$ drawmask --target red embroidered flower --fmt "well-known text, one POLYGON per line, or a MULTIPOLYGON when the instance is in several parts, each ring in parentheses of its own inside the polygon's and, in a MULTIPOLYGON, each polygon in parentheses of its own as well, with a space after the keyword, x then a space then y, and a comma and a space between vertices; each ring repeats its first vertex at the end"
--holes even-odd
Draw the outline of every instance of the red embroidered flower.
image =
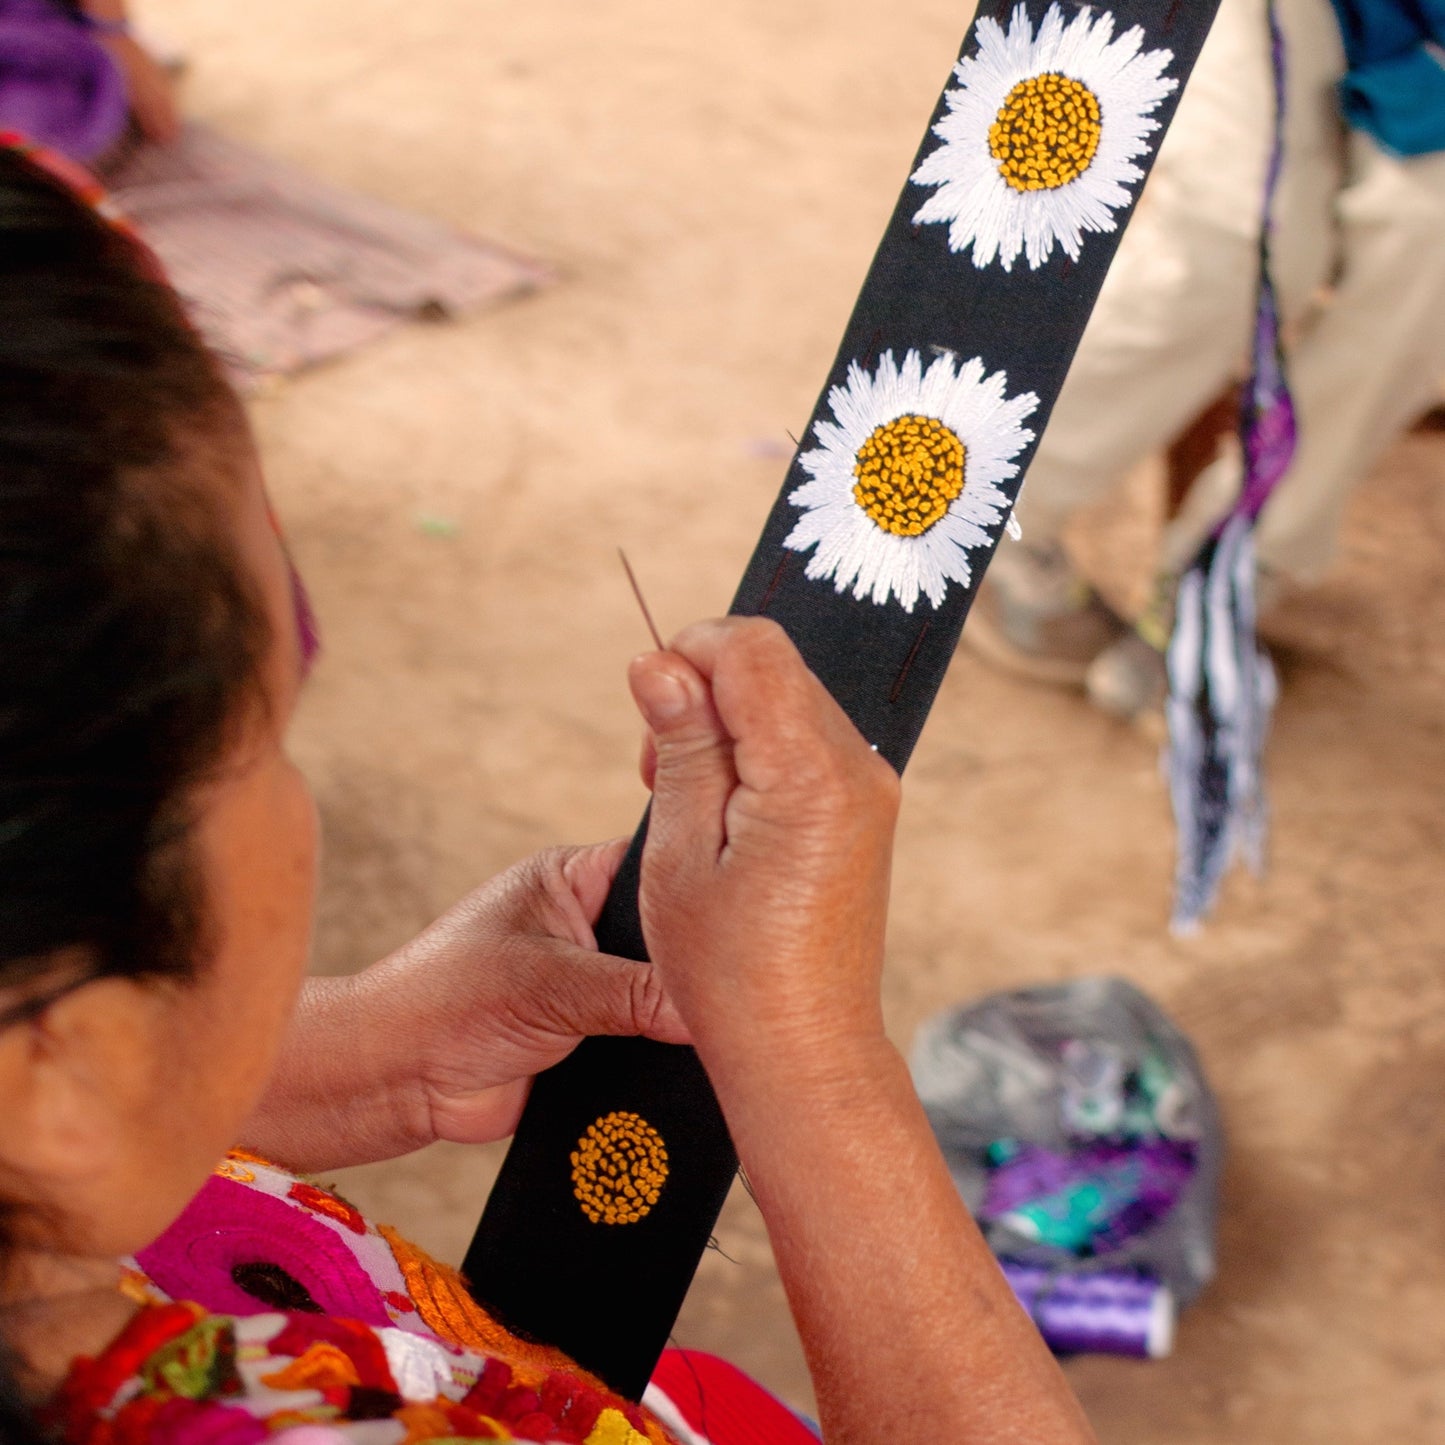
POLYGON ((301 1358, 317 1343, 333 1346, 355 1368, 355 1383, 367 1388, 396 1392, 396 1386, 382 1344, 373 1330, 357 1322, 309 1314, 294 1314, 288 1316, 282 1331, 269 1342, 268 1348, 275 1356, 301 1358))
POLYGON ((143 1308, 104 1352, 94 1358, 77 1358, 50 1411, 62 1423, 62 1432, 67 1438, 82 1439, 95 1428, 95 1413, 109 1405, 121 1386, 140 1371, 142 1365, 163 1346, 190 1330, 203 1312, 188 1302, 143 1308))
POLYGON ((194 1401, 178 1397, 164 1403, 149 1420, 148 1445, 255 1445, 269 1434, 267 1425, 245 1409, 212 1401, 194 1401))
POLYGON ((355 1207, 336 1197, 310 1184, 298 1181, 290 1187, 288 1196, 310 1211, 334 1219, 355 1233, 366 1234, 367 1226, 363 1217, 355 1207))

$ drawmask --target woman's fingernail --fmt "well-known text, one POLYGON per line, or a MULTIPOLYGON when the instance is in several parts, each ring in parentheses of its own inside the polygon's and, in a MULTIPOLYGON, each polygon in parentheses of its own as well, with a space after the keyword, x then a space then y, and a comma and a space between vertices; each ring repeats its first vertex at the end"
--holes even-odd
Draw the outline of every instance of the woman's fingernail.
POLYGON ((688 711, 691 705, 691 696, 685 684, 672 673, 661 670, 639 670, 634 679, 634 688, 637 699, 649 722, 654 725, 674 721, 688 711))

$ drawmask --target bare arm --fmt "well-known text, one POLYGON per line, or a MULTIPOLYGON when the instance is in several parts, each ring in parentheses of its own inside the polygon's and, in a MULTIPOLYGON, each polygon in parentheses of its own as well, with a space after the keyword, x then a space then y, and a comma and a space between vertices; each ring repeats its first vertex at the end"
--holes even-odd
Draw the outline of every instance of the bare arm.
POLYGON ((180 135, 180 119, 172 80, 159 63, 129 31, 127 0, 80 0, 80 9, 107 29, 100 35, 100 41, 112 54, 125 76, 131 112, 142 134, 151 140, 163 143, 173 142, 180 135))
POLYGON ((776 627, 756 620, 735 619, 688 628, 667 651, 634 662, 632 688, 652 733, 643 769, 654 790, 653 820, 643 865, 642 914, 650 951, 710 1073, 765 1219, 809 1361, 828 1445, 940 1445, 1084 1445, 1094 1438, 1060 1371, 1013 1296, 948 1177, 900 1057, 884 1035, 879 992, 892 834, 898 796, 897 776, 868 747, 776 627))

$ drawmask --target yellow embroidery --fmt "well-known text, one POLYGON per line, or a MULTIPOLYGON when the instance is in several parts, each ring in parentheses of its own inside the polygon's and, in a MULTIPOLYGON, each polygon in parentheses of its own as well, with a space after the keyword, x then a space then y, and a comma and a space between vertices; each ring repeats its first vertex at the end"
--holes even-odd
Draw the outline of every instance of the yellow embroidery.
POLYGON ((1100 102, 1094 92, 1080 81, 1056 72, 1045 72, 1018 82, 1009 92, 989 130, 989 149, 1005 182, 1017 192, 1057 189, 1079 178, 1093 162, 1102 134, 1100 102))
POLYGON ((219 1177, 242 1184, 249 1184, 254 1182, 256 1178, 254 1171, 228 1158, 218 1165, 213 1172, 219 1177))
POLYGON ((608 1407, 599 1414, 592 1430, 586 1438, 585 1445, 648 1445, 648 1438, 634 1429, 623 1414, 614 1408, 608 1407))
POLYGON ((657 1202, 668 1175, 668 1155, 661 1136, 637 1114, 625 1111, 609 1113, 590 1125, 570 1157, 574 1194, 588 1219, 594 1223, 627 1224, 642 1220, 657 1202))
POLYGON ((876 427, 857 451, 853 472, 856 480, 852 495, 857 504, 879 528, 896 536, 920 536, 938 523, 964 488, 966 451, 956 433, 933 418, 909 414, 876 427))
POLYGON ((121 1270, 118 1284, 119 1292, 127 1299, 142 1306, 149 1306, 164 1302, 164 1298, 154 1287, 146 1276, 138 1271, 127 1267, 121 1270))
POLYGON ((279 1411, 266 1417, 265 1423, 269 1432, 276 1434, 291 1428, 335 1421, 339 1420, 341 1413, 339 1407, 322 1403, 302 1409, 279 1411))

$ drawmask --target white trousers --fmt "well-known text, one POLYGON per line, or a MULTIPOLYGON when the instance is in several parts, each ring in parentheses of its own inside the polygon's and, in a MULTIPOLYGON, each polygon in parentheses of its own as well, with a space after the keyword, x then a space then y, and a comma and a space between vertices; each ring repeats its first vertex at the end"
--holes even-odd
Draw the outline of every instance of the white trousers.
MULTIPOLYGON (((1345 64, 1330 0, 1277 0, 1286 42, 1285 150, 1271 243, 1275 282, 1287 328, 1287 363, 1301 431, 1297 454, 1261 519, 1257 536, 1260 565, 1297 582, 1315 579, 1330 563, 1345 499, 1387 445, 1438 397, 1445 368, 1445 154, 1398 161, 1361 136, 1345 138, 1333 92, 1345 64)), ((1230 384, 1245 377, 1255 309, 1258 241, 1265 173, 1272 140, 1273 91, 1265 0, 1222 0, 1220 12, 1108 278, 1023 489, 1018 514, 1028 541, 1053 541, 1074 511, 1103 497, 1135 464, 1167 445, 1230 384)), ((1228 446, 1198 481, 1183 514, 1165 530, 1160 565, 1179 568, 1239 490, 1239 448, 1228 446)))

